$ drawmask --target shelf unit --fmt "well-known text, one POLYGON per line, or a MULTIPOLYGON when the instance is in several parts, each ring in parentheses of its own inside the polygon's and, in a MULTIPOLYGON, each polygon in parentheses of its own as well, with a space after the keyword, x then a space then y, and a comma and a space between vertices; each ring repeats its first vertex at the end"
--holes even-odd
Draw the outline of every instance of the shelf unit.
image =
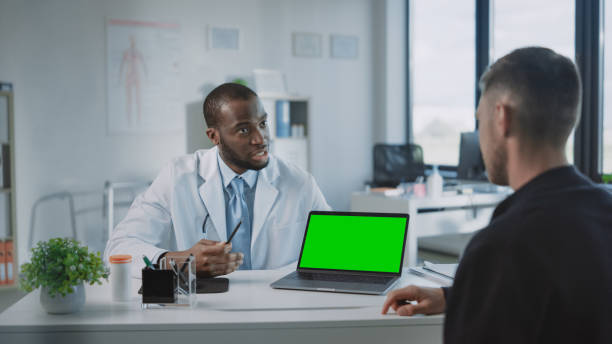
POLYGON ((310 140, 309 136, 310 126, 310 118, 309 113, 310 103, 310 99, 307 97, 283 94, 267 94, 263 93, 258 95, 267 114, 270 132, 270 151, 275 155, 300 167, 305 170, 310 172, 310 140), (277 109, 287 113, 284 125, 289 127, 284 130, 284 135, 277 135, 283 131, 278 128, 284 123, 279 123, 283 116, 279 114, 281 118, 277 118, 277 109), (279 103, 287 103, 284 108, 279 103))
POLYGON ((13 261, 12 273, 14 281, 12 284, 0 284, 0 290, 11 290, 17 288, 17 278, 18 266, 17 255, 16 206, 15 197, 16 193, 15 182, 15 156, 14 149, 15 145, 14 134, 14 107, 12 87, 10 84, 0 83, 0 145, 2 148, 0 151, 1 156, 0 181, 0 241, 12 241, 13 245, 12 257, 13 261))

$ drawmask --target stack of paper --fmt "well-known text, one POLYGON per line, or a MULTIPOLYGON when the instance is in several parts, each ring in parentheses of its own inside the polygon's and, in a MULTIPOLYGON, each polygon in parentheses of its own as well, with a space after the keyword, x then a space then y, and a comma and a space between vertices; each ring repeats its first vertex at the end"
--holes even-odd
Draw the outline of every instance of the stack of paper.
POLYGON ((426 261, 425 260, 423 268, 430 271, 434 272, 449 278, 454 279, 458 264, 436 264, 426 261))
POLYGON ((426 261, 425 260, 424 266, 420 267, 412 267, 408 270, 414 274, 427 279, 432 280, 439 284, 443 286, 448 286, 452 285, 452 284, 458 264, 436 264, 426 261))

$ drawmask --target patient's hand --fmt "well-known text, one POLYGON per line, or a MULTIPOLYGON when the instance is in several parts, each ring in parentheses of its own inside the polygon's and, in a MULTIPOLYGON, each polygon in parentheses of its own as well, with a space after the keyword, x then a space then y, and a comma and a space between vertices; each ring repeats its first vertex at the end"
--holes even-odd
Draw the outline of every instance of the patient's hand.
POLYGON ((416 314, 438 314, 444 312, 446 304, 445 303, 445 297, 442 288, 428 288, 411 285, 404 288, 391 291, 388 295, 382 309, 382 314, 386 314, 390 306, 398 315, 409 316, 416 314), (417 304, 413 304, 409 301, 417 301, 417 304))
POLYGON ((185 251, 173 252, 167 252, 164 256, 169 258, 176 257, 183 257, 190 254, 194 254, 196 261, 196 271, 198 276, 215 276, 228 274, 236 270, 243 262, 243 254, 236 252, 230 253, 231 245, 224 242, 220 242, 203 239, 196 243, 193 247, 185 251))

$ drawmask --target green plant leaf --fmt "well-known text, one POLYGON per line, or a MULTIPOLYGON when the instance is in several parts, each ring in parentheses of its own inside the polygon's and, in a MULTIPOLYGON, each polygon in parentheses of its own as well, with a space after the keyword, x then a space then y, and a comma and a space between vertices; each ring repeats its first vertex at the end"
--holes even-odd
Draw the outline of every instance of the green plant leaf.
POLYGON ((103 264, 99 252, 91 253, 86 246, 81 246, 79 242, 73 239, 65 238, 54 238, 47 241, 41 241, 31 250, 32 256, 30 263, 21 264, 21 273, 19 281, 20 288, 28 292, 42 286, 47 286, 50 296, 54 297, 58 294, 64 296, 73 292, 73 287, 85 282, 92 284, 97 283, 101 284, 101 279, 107 279, 109 274, 103 264))

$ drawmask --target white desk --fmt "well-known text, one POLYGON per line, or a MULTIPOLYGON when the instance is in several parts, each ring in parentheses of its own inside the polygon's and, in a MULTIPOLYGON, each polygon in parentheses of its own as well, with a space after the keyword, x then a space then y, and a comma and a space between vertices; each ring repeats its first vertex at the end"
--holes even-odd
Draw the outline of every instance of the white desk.
POLYGON ((351 211, 359 211, 391 213, 409 213, 410 217, 404 266, 413 266, 417 264, 417 238, 427 236, 460 233, 468 233, 485 227, 489 222, 494 209, 498 203, 507 197, 510 192, 488 193, 458 194, 446 195, 436 198, 419 197, 386 196, 382 193, 374 192, 356 192, 351 195, 351 211))
MULTIPOLYGON (((443 315, 429 316, 401 317, 394 314, 382 316, 380 312, 385 296, 377 296, 299 291, 273 290, 268 284, 281 277, 292 269, 267 271, 239 271, 230 275, 230 290, 225 294, 198 294, 198 305, 193 309, 182 309, 174 308, 141 310, 137 293, 140 282, 134 283, 134 301, 124 303, 111 301, 110 285, 86 286, 87 300, 83 310, 75 314, 63 315, 49 315, 42 308, 39 301, 39 291, 32 292, 0 315, 0 337, 2 343, 102 343, 107 344, 134 343, 292 343, 442 343, 443 315)), ((428 286, 438 286, 432 282, 409 274, 405 270, 404 277, 395 287, 404 286, 411 283, 428 286)))

